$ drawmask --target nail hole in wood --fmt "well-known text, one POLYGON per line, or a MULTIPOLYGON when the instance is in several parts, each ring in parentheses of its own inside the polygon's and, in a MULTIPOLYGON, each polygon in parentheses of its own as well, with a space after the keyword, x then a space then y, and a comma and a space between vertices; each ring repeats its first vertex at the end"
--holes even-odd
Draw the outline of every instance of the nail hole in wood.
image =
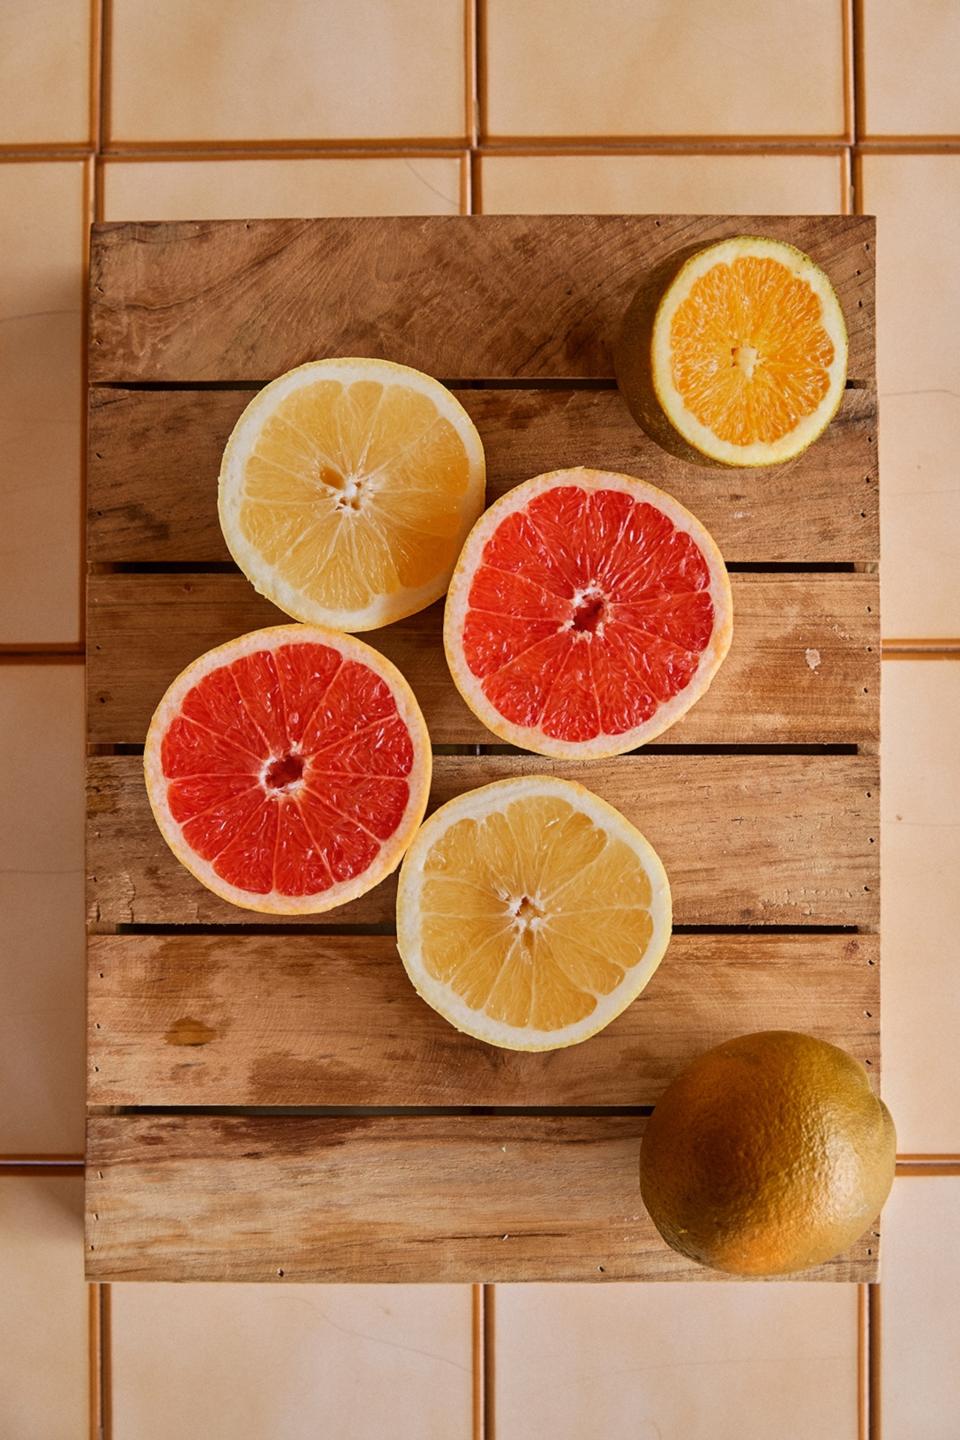
POLYGON ((278 1268, 276 1273, 281 1279, 284 1275, 284 1268, 278 1268))
POLYGON ((597 1268, 599 1273, 606 1273, 605 1271, 605 1267, 599 1264, 597 1268))
POLYGON ((872 1013, 868 1010, 864 1010, 863 1014, 867 1018, 872 1018, 872 1013))

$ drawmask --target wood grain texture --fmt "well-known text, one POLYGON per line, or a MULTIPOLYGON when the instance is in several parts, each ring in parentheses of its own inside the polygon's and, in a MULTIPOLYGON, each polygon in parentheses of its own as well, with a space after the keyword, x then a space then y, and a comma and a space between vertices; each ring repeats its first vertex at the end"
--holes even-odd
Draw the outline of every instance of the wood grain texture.
MULTIPOLYGON (((538 1280, 722 1280, 669 1249, 655 1230, 639 1198, 638 1159, 645 1120, 635 1116, 366 1116, 310 1117, 130 1115, 89 1119, 87 1149, 87 1278, 93 1280, 175 1280, 379 1282, 504 1282, 538 1280)), ((877 1278, 878 1241, 870 1231, 851 1251, 801 1278, 865 1282, 877 1278)))
POLYGON ((456 1031, 415 994, 390 937, 256 936, 124 936, 91 937, 88 997, 88 1100, 97 1106, 640 1106, 654 1104, 665 1087, 695 1056, 737 1034, 768 1029, 800 1030, 849 1050, 879 1079, 878 937, 863 935, 675 935, 659 969, 640 998, 588 1043, 539 1055, 499 1050, 456 1031))
MULTIPOLYGON (((475 785, 524 774, 547 773, 578 781, 612 803, 645 833, 661 856, 672 882, 675 923, 703 925, 857 925, 872 929, 878 922, 878 832, 878 762, 873 756, 653 755, 642 753, 609 761, 561 762, 528 755, 436 756, 430 808, 475 785)), ((271 917, 235 908, 206 890, 177 862, 161 838, 148 807, 139 756, 103 756, 89 760, 88 818, 89 916, 91 924, 271 923, 271 917)), ((364 896, 325 915, 305 918, 323 924, 393 924, 396 882, 392 877, 364 896)))
MULTIPOLYGON (((757 744, 876 743, 879 723, 879 590, 877 574, 780 574, 734 574, 734 639, 729 655, 706 695, 657 742, 661 744, 757 744)), ((154 708, 175 676, 201 652, 260 626, 287 623, 289 618, 260 596, 241 575, 159 575, 115 574, 89 577, 88 738, 98 743, 142 743, 154 708)), ((442 603, 365 637, 398 665, 418 695, 434 744, 497 743, 497 738, 469 711, 450 678, 442 647, 442 603)))
POLYGON ((849 333, 849 375, 857 381, 874 379, 873 220, 867 217, 483 216, 98 224, 92 229, 89 381, 265 381, 294 366, 325 355, 382 355, 450 379, 607 378, 613 376, 612 349, 626 307, 642 278, 667 261, 709 241, 742 233, 787 239, 811 255, 828 273, 842 303, 849 333))
MULTIPOLYGON (((455 392, 478 426, 485 449, 490 500, 535 474, 581 464, 637 475, 674 495, 706 524, 728 562, 829 562, 876 559, 879 551, 875 388, 846 390, 839 413, 820 440, 792 462, 774 468, 738 470, 687 463, 658 448, 634 422, 617 390, 462 390, 455 392)), ((217 519, 216 490, 222 452, 234 423, 251 397, 249 390, 143 391, 105 388, 91 390, 88 454, 88 559, 103 562, 216 562, 230 559, 217 519)))

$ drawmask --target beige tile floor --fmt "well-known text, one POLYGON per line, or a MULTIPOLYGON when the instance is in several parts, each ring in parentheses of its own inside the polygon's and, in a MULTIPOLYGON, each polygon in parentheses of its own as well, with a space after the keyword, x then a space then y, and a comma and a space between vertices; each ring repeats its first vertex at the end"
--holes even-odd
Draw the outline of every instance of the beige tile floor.
POLYGON ((882 1392, 887 1440, 938 1440, 956 1434, 956 1262, 960 1200, 956 971, 960 669, 960 398, 956 338, 960 321, 954 238, 960 214, 960 106, 955 71, 960 22, 954 0, 829 0, 711 3, 661 0, 352 0, 40 0, 0 10, 0 553, 0 804, 8 823, 0 849, 0 893, 6 942, 0 964, 0 1157, 82 1154, 82 636, 80 604, 82 477, 82 318, 86 220, 254 215, 656 210, 877 213, 884 569, 884 1088, 898 1121, 905 1164, 886 1215, 881 1344, 855 1292, 819 1286, 502 1287, 488 1296, 487 1351, 470 1288, 117 1287, 87 1296, 82 1280, 80 1179, 0 1158, 0 1283, 4 1296, 0 1375, 0 1434, 21 1440, 97 1435, 135 1440, 170 1434, 293 1437, 304 1434, 577 1437, 868 1436, 879 1418, 862 1403, 868 1367, 882 1392), (487 1377, 487 1408, 475 1405, 471 1384, 487 1377))

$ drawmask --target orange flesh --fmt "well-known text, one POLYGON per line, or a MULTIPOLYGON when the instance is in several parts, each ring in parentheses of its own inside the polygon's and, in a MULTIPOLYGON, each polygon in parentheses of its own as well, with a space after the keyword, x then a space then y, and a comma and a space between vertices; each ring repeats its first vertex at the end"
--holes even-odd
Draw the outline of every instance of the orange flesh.
POLYGON ((670 327, 673 384, 691 413, 718 438, 736 445, 775 442, 794 429, 801 419, 816 410, 827 393, 834 346, 822 323, 822 303, 810 286, 777 260, 747 256, 730 263, 719 263, 696 281, 675 312, 670 327))

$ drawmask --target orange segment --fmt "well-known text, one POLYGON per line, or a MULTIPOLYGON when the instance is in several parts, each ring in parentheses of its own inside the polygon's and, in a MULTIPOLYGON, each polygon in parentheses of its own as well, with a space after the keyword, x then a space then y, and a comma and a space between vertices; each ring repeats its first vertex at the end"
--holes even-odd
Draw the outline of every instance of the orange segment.
POLYGON ((482 508, 485 478, 482 446, 471 420, 448 390, 422 373, 379 360, 327 360, 300 367, 267 386, 244 411, 225 450, 220 479, 220 521, 230 551, 256 588, 296 618, 354 631, 378 627, 424 607, 443 594, 465 535, 482 508))
POLYGON ((437 811, 422 828, 404 861, 398 894, 398 944, 406 969, 421 996, 459 1029, 502 1047, 525 1050, 551 1049, 575 1043, 600 1030, 641 992, 661 959, 670 934, 670 894, 663 866, 645 838, 614 809, 579 785, 545 776, 524 776, 463 794, 437 811))
POLYGON ((684 440, 708 457, 731 465, 775 464, 799 453, 823 431, 837 409, 846 379, 847 339, 842 310, 828 278, 814 262, 790 245, 756 237, 737 237, 706 248, 683 266, 661 300, 653 324, 650 361, 654 391, 666 418, 684 440))

